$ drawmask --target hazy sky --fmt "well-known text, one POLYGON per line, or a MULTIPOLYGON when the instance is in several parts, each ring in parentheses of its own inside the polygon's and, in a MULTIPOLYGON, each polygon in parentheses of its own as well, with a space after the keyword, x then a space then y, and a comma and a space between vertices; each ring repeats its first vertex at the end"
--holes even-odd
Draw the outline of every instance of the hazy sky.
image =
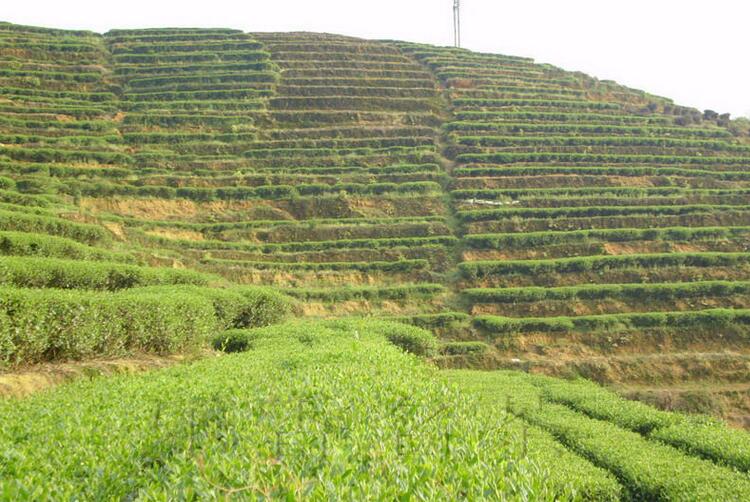
MULTIPOLYGON (((577 70, 674 99, 679 104, 750 117, 750 0, 515 0, 462 0, 463 46, 469 49, 527 56, 571 70, 577 70)), ((54 27, 87 29, 102 32, 112 28, 180 26, 230 27, 251 31, 322 31, 371 38, 388 38, 447 45, 452 43, 452 0, 225 0, 193 1, 129 0, 116 2, 99 0, 5 0, 0 13, 4 21, 54 27)))

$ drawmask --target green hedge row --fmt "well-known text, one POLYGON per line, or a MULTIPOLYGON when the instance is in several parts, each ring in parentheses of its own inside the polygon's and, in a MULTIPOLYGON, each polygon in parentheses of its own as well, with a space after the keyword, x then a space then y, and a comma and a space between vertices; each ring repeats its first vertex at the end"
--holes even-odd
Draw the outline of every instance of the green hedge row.
POLYGON ((412 299, 423 300, 430 298, 444 291, 445 287, 439 284, 407 284, 395 286, 361 286, 357 287, 351 286, 336 288, 297 288, 283 291, 293 298, 308 301, 312 300, 329 302, 342 301, 354 299, 369 300, 408 300, 412 299))
POLYGON ((453 175, 460 177, 483 176, 526 176, 563 175, 593 176, 597 177, 610 176, 650 176, 662 178, 671 182, 669 177, 674 176, 694 178, 703 178, 707 180, 734 180, 743 181, 750 180, 750 173, 742 171, 722 171, 687 168, 635 166, 530 166, 499 165, 494 166, 473 164, 466 167, 459 167, 453 170, 453 175))
POLYGON ((176 188, 168 186, 136 186, 101 182, 97 183, 81 182, 68 183, 65 188, 67 191, 76 190, 79 194, 104 197, 118 195, 125 195, 143 197, 157 197, 163 199, 185 198, 198 201, 264 199, 285 199, 303 196, 331 195, 343 192, 355 195, 376 195, 388 193, 416 193, 427 194, 440 192, 440 185, 434 182, 420 182, 393 183, 389 182, 364 184, 365 183, 342 183, 334 185, 320 184, 279 185, 251 187, 240 187, 230 186, 219 188, 190 187, 176 188))
POLYGON ((578 286, 546 288, 538 287, 508 288, 484 288, 466 289, 461 292, 471 303, 500 303, 533 302, 553 300, 599 300, 611 298, 650 300, 656 301, 675 300, 684 298, 717 297, 736 295, 744 295, 750 293, 750 281, 706 281, 704 282, 637 284, 590 284, 578 286))
POLYGON ((466 279, 475 279, 492 275, 512 274, 533 275, 540 275, 560 273, 580 273, 592 271, 601 271, 631 267, 654 267, 677 266, 707 267, 724 266, 733 266, 747 263, 750 259, 750 253, 663 253, 659 254, 641 254, 581 257, 541 260, 474 261, 459 263, 459 270, 466 279))
POLYGON ((620 103, 608 102, 599 102, 588 100, 562 100, 540 99, 488 99, 466 98, 458 98, 450 101, 452 105, 459 108, 476 107, 485 107, 489 108, 500 107, 543 107, 548 108, 571 109, 610 110, 619 110, 623 107, 620 103))
POLYGON ((506 334, 540 332, 589 332, 619 330, 629 330, 653 328, 673 328, 688 329, 702 326, 714 329, 719 329, 734 325, 750 325, 750 309, 708 309, 697 311, 610 314, 569 317, 512 318, 497 316, 476 316, 472 322, 476 327, 493 334, 506 334))
POLYGON ((482 120, 505 121, 516 124, 519 120, 526 120, 536 122, 558 122, 595 125, 623 125, 632 124, 655 125, 674 125, 674 118, 661 115, 621 115, 601 113, 550 112, 532 111, 457 111, 454 115, 458 121, 471 121, 482 120))
POLYGON ((629 500, 708 500, 723 501, 742 500, 750 498, 750 482, 745 475, 716 465, 708 461, 689 456, 670 446, 652 442, 633 432, 621 429, 612 424, 582 416, 561 405, 543 404, 535 408, 531 407, 521 412, 523 418, 551 433, 567 446, 596 464, 613 472, 626 486, 629 500))
POLYGON ((64 258, 78 260, 85 260, 119 262, 134 262, 134 257, 128 254, 90 246, 78 242, 71 239, 43 234, 19 232, 0 231, 0 255, 25 256, 36 256, 54 258, 64 258))
POLYGON ((134 41, 126 44, 115 44, 110 47, 110 51, 114 56, 138 54, 151 54, 187 52, 189 53, 205 51, 218 52, 247 51, 256 52, 263 48, 263 44, 259 42, 248 39, 246 40, 236 41, 230 40, 208 41, 195 43, 190 41, 178 41, 150 43, 134 41))
POLYGON ((636 214, 671 215, 681 215, 697 213, 719 213, 725 211, 750 209, 750 205, 686 204, 685 205, 635 206, 598 206, 576 207, 529 208, 525 207, 518 208, 514 207, 499 209, 460 211, 456 214, 463 222, 475 222, 514 218, 582 218, 604 216, 620 216, 636 214))
POLYGON ((750 236, 750 227, 667 227, 663 228, 641 229, 633 228, 569 231, 559 231, 495 234, 476 234, 466 235, 463 239, 463 243, 472 249, 515 249, 576 243, 599 242, 664 241, 728 240, 750 236))
POLYGON ((716 137, 727 138, 732 136, 728 130, 721 128, 696 128, 653 126, 633 126, 598 124, 572 124, 568 123, 558 124, 553 123, 547 124, 520 122, 491 122, 469 121, 455 121, 446 123, 443 127, 447 132, 481 131, 487 131, 520 134, 531 134, 538 133, 545 134, 556 133, 579 134, 607 134, 636 135, 650 137, 666 136, 673 137, 716 137))
POLYGON ((750 151, 750 146, 723 141, 647 136, 509 136, 467 136, 459 135, 456 139, 459 145, 483 147, 534 146, 619 146, 642 147, 681 148, 692 148, 730 152, 745 152, 750 151))
POLYGON ((289 311, 291 304, 284 296, 264 288, 239 288, 226 290, 184 286, 139 288, 114 293, 47 289, 41 290, 0 287, 0 366, 84 357, 121 355, 134 351, 167 353, 201 345, 218 331, 229 328, 263 326, 283 318, 289 311))
POLYGON ((111 234, 101 226, 79 223, 61 218, 47 216, 19 213, 0 209, 0 230, 36 233, 44 233, 69 238, 82 243, 93 244, 105 243, 111 240, 111 234))
POLYGON ((547 163, 554 162, 588 163, 593 164, 601 163, 618 164, 676 164, 699 165, 747 165, 750 161, 750 157, 722 156, 703 156, 631 154, 568 153, 554 152, 498 152, 494 153, 461 154, 457 156, 456 161, 463 163, 494 163, 503 164, 519 162, 547 163))
POLYGON ((20 256, 11 256, 0 259, 0 285, 35 288, 84 289, 116 290, 151 285, 168 285, 185 284, 206 285, 212 282, 221 282, 218 278, 190 270, 145 267, 127 264, 20 256))
POLYGON ((641 433, 648 437, 668 444, 686 452, 742 471, 750 471, 750 436, 747 432, 730 428, 717 420, 698 416, 684 416, 657 410, 638 402, 626 400, 614 393, 587 381, 566 381, 544 377, 534 377, 533 383, 541 389, 542 396, 545 400, 565 405, 594 418, 607 421, 626 429, 641 433))
POLYGON ((374 271, 397 273, 404 273, 429 269, 429 261, 420 259, 392 261, 352 262, 288 263, 214 259, 205 259, 204 262, 211 265, 223 267, 236 267, 261 270, 319 271, 324 270, 342 271, 347 270, 353 270, 365 272, 374 271))

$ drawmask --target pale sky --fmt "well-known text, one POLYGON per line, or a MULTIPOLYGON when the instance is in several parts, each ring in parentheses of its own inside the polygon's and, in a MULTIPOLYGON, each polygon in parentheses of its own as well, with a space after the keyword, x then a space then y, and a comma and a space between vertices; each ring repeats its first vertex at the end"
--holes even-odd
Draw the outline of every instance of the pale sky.
MULTIPOLYGON (((679 104, 750 117, 750 0, 462 0, 463 47, 475 50, 532 57, 538 61, 589 74, 674 99, 679 104)), ((104 0, 3 0, 0 20, 24 24, 105 32, 112 28, 181 26, 228 27, 251 31, 317 31, 380 39, 395 39, 446 45, 452 44, 452 0, 229 0, 190 1, 130 0, 113 2, 104 0)))

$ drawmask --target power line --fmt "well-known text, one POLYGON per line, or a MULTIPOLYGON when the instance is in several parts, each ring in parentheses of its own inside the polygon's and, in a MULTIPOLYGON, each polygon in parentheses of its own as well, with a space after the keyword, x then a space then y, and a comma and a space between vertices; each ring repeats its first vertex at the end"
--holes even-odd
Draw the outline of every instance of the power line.
POLYGON ((461 38, 460 15, 460 0, 454 0, 453 10, 454 18, 454 47, 461 47, 461 38))

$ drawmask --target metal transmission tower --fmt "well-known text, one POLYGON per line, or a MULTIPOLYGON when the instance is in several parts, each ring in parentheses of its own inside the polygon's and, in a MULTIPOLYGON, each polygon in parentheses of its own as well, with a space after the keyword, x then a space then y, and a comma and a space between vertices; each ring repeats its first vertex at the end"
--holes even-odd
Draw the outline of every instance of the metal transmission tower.
POLYGON ((454 0, 453 10, 454 18, 454 47, 461 47, 461 38, 460 15, 460 0, 454 0))

